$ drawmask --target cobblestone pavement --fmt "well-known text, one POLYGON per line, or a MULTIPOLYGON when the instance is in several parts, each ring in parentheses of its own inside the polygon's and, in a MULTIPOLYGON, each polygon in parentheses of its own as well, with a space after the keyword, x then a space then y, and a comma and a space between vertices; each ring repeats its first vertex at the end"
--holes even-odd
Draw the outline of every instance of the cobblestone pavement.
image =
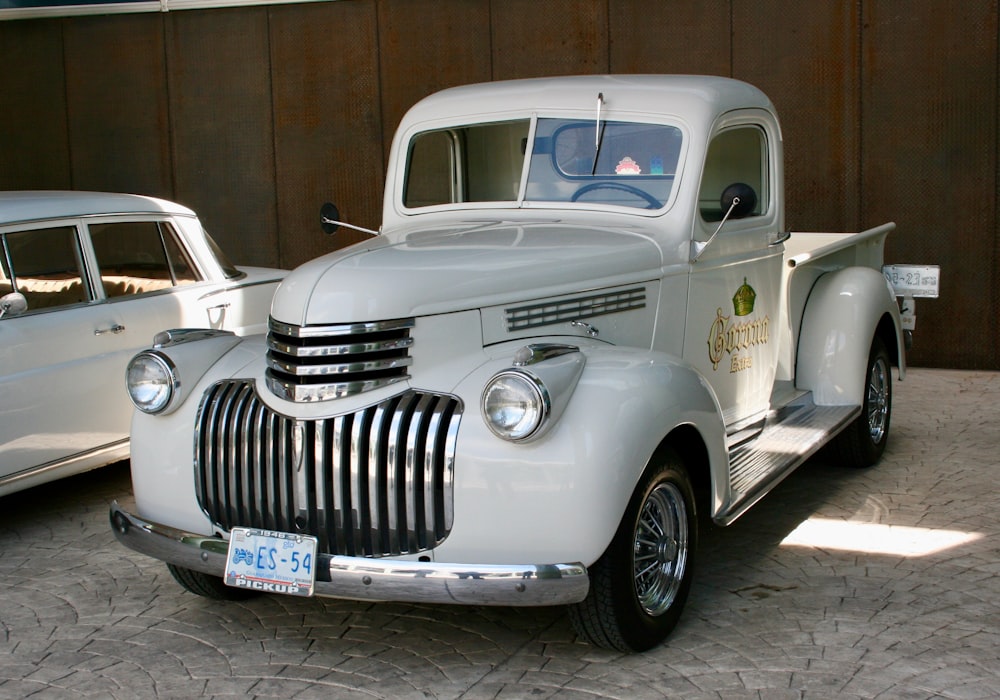
POLYGON ((705 534, 692 595, 679 627, 665 645, 645 654, 623 655, 580 644, 560 609, 465 608, 262 597, 243 603, 216 603, 181 591, 161 564, 117 545, 108 526, 109 501, 129 494, 129 473, 125 463, 0 499, 0 698, 482 698, 907 698, 982 698, 1000 696, 1000 498, 995 477, 1000 449, 1000 373, 916 370, 897 385, 891 440, 882 464, 867 471, 848 470, 820 456, 804 466, 735 525, 705 534))

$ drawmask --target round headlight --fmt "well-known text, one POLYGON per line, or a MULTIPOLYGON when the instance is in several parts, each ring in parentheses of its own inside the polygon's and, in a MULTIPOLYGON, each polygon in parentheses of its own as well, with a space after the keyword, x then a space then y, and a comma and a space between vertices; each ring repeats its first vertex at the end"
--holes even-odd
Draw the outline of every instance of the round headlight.
POLYGON ((543 387, 531 377, 523 373, 514 371, 504 371, 493 377, 487 385, 483 393, 482 402, 483 414, 487 425, 494 434, 506 440, 517 441, 530 438, 542 424, 548 412, 548 403, 543 387))
POLYGON ((136 355, 129 363, 126 374, 126 384, 129 395, 135 407, 146 413, 155 414, 164 410, 170 403, 178 384, 174 366, 165 356, 149 351, 136 355))

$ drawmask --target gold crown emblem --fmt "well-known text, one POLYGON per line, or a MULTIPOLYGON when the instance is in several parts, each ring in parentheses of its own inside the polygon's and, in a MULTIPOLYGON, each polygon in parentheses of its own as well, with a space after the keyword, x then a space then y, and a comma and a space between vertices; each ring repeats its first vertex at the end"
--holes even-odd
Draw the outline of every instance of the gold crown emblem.
POLYGON ((733 298, 734 314, 739 317, 748 315, 753 312, 755 303, 756 293, 754 289, 746 283, 748 279, 744 278, 744 283, 738 289, 733 298))

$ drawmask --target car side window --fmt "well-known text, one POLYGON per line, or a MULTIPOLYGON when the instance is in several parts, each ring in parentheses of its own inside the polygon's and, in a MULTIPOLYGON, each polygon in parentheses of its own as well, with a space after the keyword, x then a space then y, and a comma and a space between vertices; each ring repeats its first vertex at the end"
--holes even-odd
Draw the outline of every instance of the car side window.
POLYGON ((94 223, 89 225, 91 240, 97 260, 102 284, 107 298, 127 297, 193 283, 200 280, 200 276, 178 240, 175 232, 167 223, 152 221, 94 223))
POLYGON ((705 165, 699 197, 699 202, 702 218, 709 222, 718 222, 726 214, 721 195, 732 185, 741 183, 750 186, 754 192, 756 201, 751 211, 745 216, 758 216, 768 210, 768 179, 767 143, 764 131, 756 126, 742 126, 721 131, 710 143, 705 165))
POLYGON ((90 297, 83 272, 82 260, 75 226, 57 226, 46 228, 10 232, 0 235, 2 239, 2 271, 0 275, 0 297, 14 290, 23 294, 27 302, 27 312, 54 308, 89 301, 90 297))

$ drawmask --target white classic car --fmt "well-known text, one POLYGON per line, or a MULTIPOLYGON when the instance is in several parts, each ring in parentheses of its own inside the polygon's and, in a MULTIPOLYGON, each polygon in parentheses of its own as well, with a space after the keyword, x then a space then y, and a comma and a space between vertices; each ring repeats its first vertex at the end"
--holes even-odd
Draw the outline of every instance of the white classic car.
MULTIPOLYGON (((693 578, 700 514, 729 525, 825 443, 835 442, 845 464, 864 467, 878 461, 890 432, 892 366, 905 367, 898 305, 880 267, 889 223, 857 234, 786 232, 781 130, 771 101, 751 85, 719 77, 615 75, 503 82, 449 89, 420 101, 402 120, 390 152, 381 231, 368 240, 300 266, 275 293, 267 336, 168 338, 133 359, 129 386, 138 409, 132 428, 134 505, 114 504, 110 516, 116 534, 126 545, 167 562, 175 578, 189 590, 221 599, 261 591, 362 599, 498 605, 567 605, 579 634, 595 644, 637 651, 659 643, 676 624, 693 578)), ((325 226, 337 226, 334 209, 322 209, 325 226)))
POLYGON ((222 254, 191 210, 174 203, 138 195, 61 191, 0 192, 0 495, 114 462, 129 456, 129 426, 133 408, 124 387, 126 365, 136 351, 149 345, 158 331, 174 328, 201 328, 245 334, 264 331, 272 294, 286 272, 262 268, 237 268, 222 254))

